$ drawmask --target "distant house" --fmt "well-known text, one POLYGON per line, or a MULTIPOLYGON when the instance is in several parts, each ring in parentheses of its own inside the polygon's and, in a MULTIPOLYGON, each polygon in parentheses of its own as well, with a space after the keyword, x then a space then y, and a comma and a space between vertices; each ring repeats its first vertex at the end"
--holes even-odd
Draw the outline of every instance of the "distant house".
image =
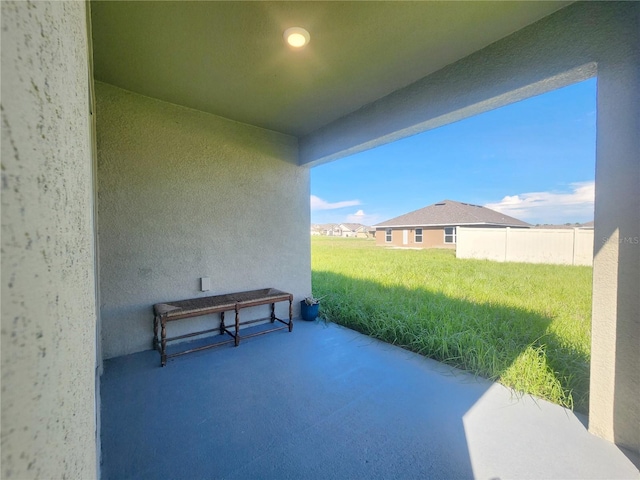
POLYGON ((572 229, 576 228, 585 229, 594 229, 594 221, 590 221, 585 223, 572 223, 574 224, 569 223, 563 224, 539 224, 532 227, 532 228, 537 229, 572 229))
POLYGON ((445 200, 375 225, 376 231, 376 245, 418 248, 451 248, 455 250, 458 226, 491 228, 530 228, 530 224, 487 208, 476 205, 449 200, 445 200))
POLYGON ((315 224, 311 225, 311 235, 335 236, 342 237, 354 237, 363 238, 367 237, 371 228, 358 223, 343 223, 341 224, 315 224))
POLYGON ((364 238, 368 236, 367 233, 369 227, 358 223, 344 223, 339 225, 339 230, 340 228, 343 237, 353 237, 364 238))
POLYGON ((311 224, 311 235, 336 236, 341 236, 341 231, 338 224, 311 224))

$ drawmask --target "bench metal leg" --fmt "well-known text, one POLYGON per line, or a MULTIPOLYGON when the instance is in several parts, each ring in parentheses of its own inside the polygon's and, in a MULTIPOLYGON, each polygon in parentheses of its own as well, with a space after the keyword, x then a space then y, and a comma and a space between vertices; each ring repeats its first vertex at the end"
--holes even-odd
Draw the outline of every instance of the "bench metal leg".
POLYGON ((289 323, 288 328, 289 326, 289 332, 292 332, 293 326, 293 310, 292 306, 293 302, 293 298, 291 295, 289 298, 289 323))
POLYGON ((167 361, 166 348, 167 343, 166 334, 166 316, 162 316, 161 319, 161 366, 164 367, 167 361))
POLYGON ((235 340, 234 344, 237 348, 240 342, 239 331, 240 322, 239 313, 240 312, 236 304, 235 313, 235 340))
POLYGON ((158 350, 158 338, 159 320, 158 315, 154 316, 154 335, 152 345, 153 350, 158 350))

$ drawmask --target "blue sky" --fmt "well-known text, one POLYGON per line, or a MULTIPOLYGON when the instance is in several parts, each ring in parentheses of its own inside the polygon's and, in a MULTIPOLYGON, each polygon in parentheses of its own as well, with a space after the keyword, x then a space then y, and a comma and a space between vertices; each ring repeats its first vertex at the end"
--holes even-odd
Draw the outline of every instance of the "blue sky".
POLYGON ((579 83, 361 153, 313 168, 311 172, 311 223, 334 223, 351 222, 372 225, 445 199, 483 205, 531 223, 550 223, 585 222, 593 219, 596 118, 596 78, 579 83))

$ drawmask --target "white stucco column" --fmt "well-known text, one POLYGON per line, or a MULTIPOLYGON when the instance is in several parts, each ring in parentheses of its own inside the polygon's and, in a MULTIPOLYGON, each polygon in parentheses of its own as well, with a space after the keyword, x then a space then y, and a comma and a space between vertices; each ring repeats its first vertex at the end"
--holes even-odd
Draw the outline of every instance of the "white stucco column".
POLYGON ((639 60, 640 38, 637 26, 619 34, 628 41, 618 46, 618 54, 598 62, 598 77, 595 227, 593 284, 592 349, 589 428, 591 432, 637 452, 640 448, 640 329, 640 95, 640 64, 639 60))

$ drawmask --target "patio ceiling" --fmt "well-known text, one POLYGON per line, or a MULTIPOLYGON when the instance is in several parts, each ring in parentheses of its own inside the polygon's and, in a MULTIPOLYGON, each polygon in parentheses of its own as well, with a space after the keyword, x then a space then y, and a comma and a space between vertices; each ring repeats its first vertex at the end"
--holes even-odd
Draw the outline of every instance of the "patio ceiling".
POLYGON ((570 3, 566 1, 529 2, 140 2, 91 1, 95 79, 141 94, 295 136, 303 136, 390 93, 446 66, 546 16, 570 3), (310 32, 311 40, 308 46, 297 52, 285 47, 281 33, 290 26, 302 26, 310 32))

